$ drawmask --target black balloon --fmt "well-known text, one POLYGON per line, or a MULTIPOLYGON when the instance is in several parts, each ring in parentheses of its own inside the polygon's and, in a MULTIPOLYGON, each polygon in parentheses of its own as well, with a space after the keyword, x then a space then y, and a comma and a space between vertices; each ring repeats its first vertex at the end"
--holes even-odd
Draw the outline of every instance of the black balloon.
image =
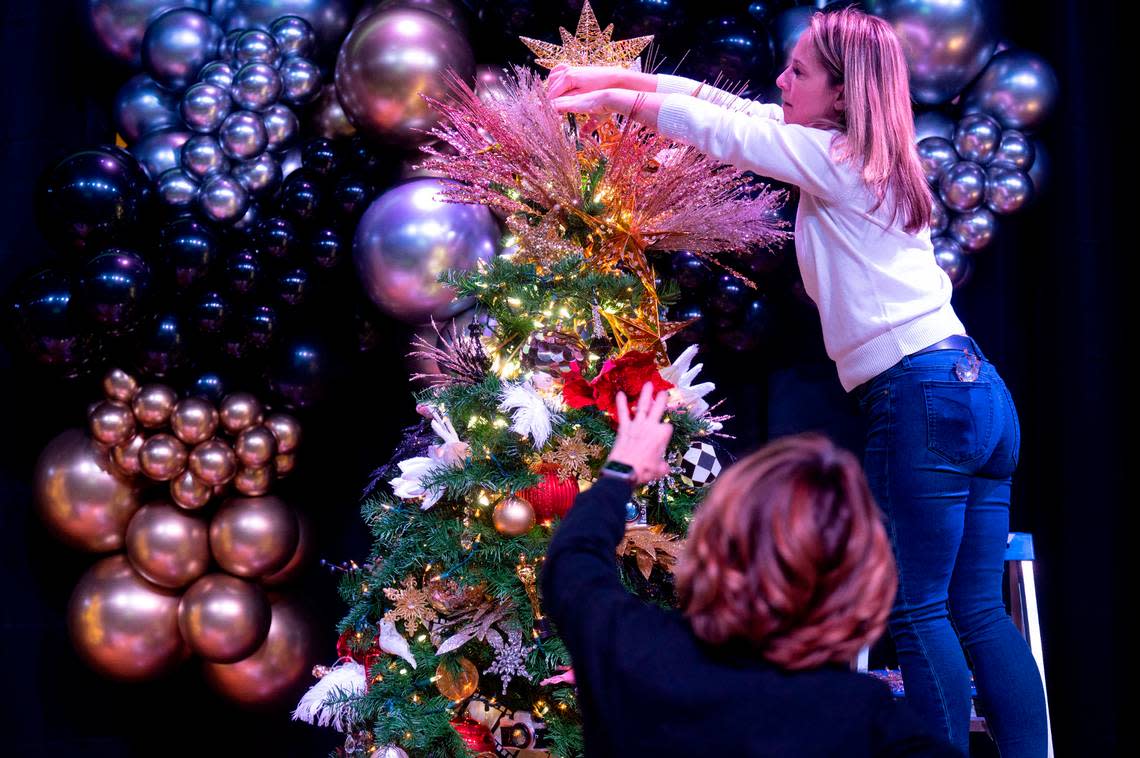
POLYGON ((256 237, 259 250, 274 259, 285 259, 293 256, 299 249, 301 244, 294 226, 289 220, 278 217, 263 219, 257 226, 256 237))
POLYGON ((179 317, 172 313, 164 313, 155 317, 140 330, 140 339, 136 361, 136 367, 141 373, 157 378, 166 378, 184 366, 187 360, 186 347, 186 335, 179 317))
POLYGON ((336 183, 329 203, 331 210, 337 221, 347 224, 355 225, 376 195, 372 184, 364 177, 358 174, 350 174, 340 178, 336 183))
POLYGON ((218 404, 225 396, 225 383, 219 374, 210 372, 199 375, 190 382, 188 395, 204 397, 218 404))
MULTIPOLYGON (((656 46, 675 39, 688 25, 687 15, 682 0, 624 0, 614 11, 610 18, 620 32, 619 36, 623 39, 648 35, 654 36, 656 46)), ((599 16, 599 21, 604 28, 606 22, 599 16)))
POLYGON ((142 314, 150 287, 151 275, 149 266, 137 253, 125 249, 113 248, 96 255, 87 262, 80 273, 79 292, 84 315, 100 329, 109 334, 116 335, 131 331, 142 314))
POLYGON ((174 284, 180 291, 206 278, 210 271, 210 266, 219 258, 220 248, 217 238, 208 226, 191 217, 181 217, 170 222, 162 229, 160 237, 160 250, 167 268, 173 272, 174 284))
POLYGON ((230 324, 226 331, 224 350, 229 357, 238 360, 262 356, 270 346, 278 330, 279 321, 276 309, 266 305, 258 305, 246 311, 230 324))
POLYGON ((727 15, 709 19, 698 32, 692 46, 695 55, 684 62, 679 73, 700 80, 706 80, 712 83, 724 78, 734 84, 749 81, 755 86, 773 79, 774 59, 772 41, 766 30, 758 25, 748 15, 727 15))
POLYGON ((37 363, 62 371, 71 376, 78 373, 91 354, 92 339, 82 327, 77 305, 73 297, 71 278, 62 271, 46 270, 30 276, 17 290, 9 306, 15 334, 23 348, 37 363))
POLYGON ((285 305, 294 306, 302 304, 308 296, 311 288, 311 277, 304 268, 294 268, 283 273, 278 277, 277 288, 277 296, 285 305))
POLYGON ((262 265, 256 253, 247 249, 242 249, 231 253, 227 260, 225 274, 225 281, 231 293, 238 296, 248 296, 257 290, 261 282, 263 275, 262 265))
POLYGON ((693 303, 685 303, 672 306, 669 310, 669 321, 682 322, 697 319, 693 323, 683 329, 671 339, 680 344, 695 344, 702 341, 705 331, 705 314, 700 305, 693 303))
POLYGON ((285 348, 278 358, 271 376, 271 388, 289 406, 300 408, 310 407, 323 395, 322 376, 326 362, 323 348, 312 340, 297 340, 285 348))
POLYGON ((346 252, 344 241, 340 233, 334 229, 318 229, 313 235, 310 245, 312 261, 321 268, 328 269, 336 267, 344 256, 346 252))
POLYGON ((762 343, 770 331, 772 320, 771 308, 766 298, 760 297, 747 302, 740 319, 717 332, 717 338, 720 343, 732 349, 739 351, 745 351, 754 349, 762 343))
POLYGON ((746 303, 748 294, 748 288, 739 278, 731 274, 722 274, 717 278, 710 300, 711 307, 724 315, 734 315, 743 309, 746 303))
POLYGON ((78 152, 66 158, 50 170, 44 178, 38 199, 41 228, 45 235, 65 248, 90 251, 111 244, 138 224, 145 212, 150 195, 150 185, 140 165, 132 155, 116 148, 93 148, 78 152))
POLYGON ((230 310, 230 304, 219 291, 208 291, 201 296, 193 307, 192 318, 193 325, 199 334, 214 336, 222 334, 226 324, 226 318, 230 310))
POLYGON ((280 205, 283 212, 292 219, 301 223, 308 223, 315 219, 320 208, 322 194, 320 176, 310 169, 302 167, 288 176, 283 185, 280 198, 280 205))
POLYGON ((713 276, 708 264, 695 255, 688 252, 679 252, 672 257, 672 265, 674 273, 674 277, 683 290, 690 292, 702 289, 713 276))
POLYGON ((335 143, 331 140, 323 138, 315 138, 306 143, 302 149, 302 164, 304 168, 310 169, 319 176, 326 176, 336 173, 340 163, 340 158, 335 143))

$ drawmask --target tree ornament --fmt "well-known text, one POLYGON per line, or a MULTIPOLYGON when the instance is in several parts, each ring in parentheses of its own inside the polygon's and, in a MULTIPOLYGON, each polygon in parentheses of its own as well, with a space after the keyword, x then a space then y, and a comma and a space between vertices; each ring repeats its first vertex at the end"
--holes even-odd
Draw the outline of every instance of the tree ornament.
POLYGON ((401 619, 405 625, 405 630, 410 636, 421 623, 426 628, 439 617, 436 612, 431 606, 429 596, 424 590, 416 587, 415 578, 409 576, 403 580, 401 588, 385 588, 384 593, 387 598, 393 601, 395 607, 384 614, 384 620, 393 623, 401 619))
POLYGON ((467 749, 473 752, 481 752, 486 751, 495 752, 496 745, 490 730, 487 726, 467 716, 450 721, 452 726, 462 739, 467 749))
POLYGON ((549 69, 562 62, 577 66, 596 65, 618 66, 629 68, 653 39, 652 35, 617 41, 612 40, 614 29, 613 23, 602 30, 588 1, 583 5, 574 37, 563 27, 558 28, 563 44, 558 45, 526 37, 519 38, 536 56, 535 63, 549 69))
POLYGON ((683 483, 689 486, 703 487, 712 483, 719 475, 721 471, 721 465, 717 457, 715 449, 709 443, 697 441, 692 443, 682 458, 681 465, 682 470, 681 477, 683 483))
POLYGON ((558 477, 560 480, 587 478, 591 473, 590 460, 601 456, 604 451, 601 446, 586 442, 584 429, 577 428, 572 436, 559 438, 556 449, 543 454, 543 461, 552 464, 556 464, 558 477))
POLYGON ((570 509, 579 491, 577 478, 563 479, 561 467, 551 464, 544 464, 540 470, 542 478, 538 484, 519 492, 517 496, 531 504, 537 522, 547 522, 555 518, 563 518, 570 509))
POLYGON ((495 653, 495 661, 483 672, 489 674, 498 674, 502 681, 502 694, 506 694, 507 688, 511 679, 517 675, 531 681, 531 676, 525 666, 525 658, 536 646, 522 644, 522 630, 517 627, 513 627, 508 631, 506 641, 501 638, 490 637, 489 642, 495 653))
POLYGON ((533 370, 561 374, 571 371, 571 362, 583 362, 587 349, 577 336, 560 332, 539 331, 531 334, 523 345, 520 357, 520 361, 524 367, 533 370))
POLYGON ((507 536, 518 536, 527 532, 535 526, 535 511, 529 502, 518 495, 514 495, 506 498, 496 504, 493 510, 492 519, 495 527, 498 532, 507 536))
POLYGON ((458 668, 454 665, 450 665, 445 661, 440 663, 435 672, 436 685, 440 692, 451 701, 461 701, 467 699, 476 691, 479 681, 479 673, 474 663, 465 657, 460 657, 457 662, 458 668))

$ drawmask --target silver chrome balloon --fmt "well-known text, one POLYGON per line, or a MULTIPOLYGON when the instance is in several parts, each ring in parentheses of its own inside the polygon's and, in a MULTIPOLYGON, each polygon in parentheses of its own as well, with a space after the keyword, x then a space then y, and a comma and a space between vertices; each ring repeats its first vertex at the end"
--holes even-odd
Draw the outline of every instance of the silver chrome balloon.
POLYGON ((166 12, 154 19, 148 27, 142 43, 142 63, 154 80, 163 86, 173 90, 181 91, 194 82, 205 64, 218 57, 224 36, 220 27, 215 20, 202 11, 190 8, 177 8, 166 12))
POLYGON ((159 197, 167 207, 181 210, 190 208, 197 201, 199 189, 199 182, 181 168, 176 167, 167 170, 160 175, 156 184, 159 197))
POLYGON ((267 133, 260 114, 244 111, 238 111, 230 114, 219 129, 218 136, 223 152, 229 157, 236 160, 250 160, 265 150, 268 143, 267 133))
POLYGON ((203 68, 199 74, 199 81, 216 85, 223 88, 228 91, 232 84, 234 73, 233 67, 227 62, 218 60, 210 62, 203 68))
POLYGON ((449 69, 469 84, 474 82, 475 66, 474 55, 466 39, 442 17, 427 11, 400 8, 376 12, 364 18, 349 34, 340 50, 334 71, 337 94, 346 114, 359 130, 379 140, 408 147, 415 147, 434 138, 422 132, 438 124, 439 115, 421 96, 443 99, 448 96, 447 73, 449 69))
POLYGON ((183 96, 181 107, 182 118, 190 129, 199 133, 211 133, 216 131, 232 110, 232 100, 227 90, 215 84, 201 82, 191 86, 183 96))
POLYGON ((949 141, 953 140, 955 125, 954 119, 938 111, 928 111, 916 117, 915 122, 916 141, 920 142, 929 137, 939 137, 949 141))
POLYGON ((253 229, 260 220, 261 215, 259 205, 255 202, 251 202, 248 207, 245 214, 239 219, 231 224, 231 228, 240 231, 249 231, 253 229))
POLYGON ((950 213, 942 203, 939 198, 936 196, 932 198, 932 210, 930 226, 930 233, 932 237, 944 234, 948 230, 950 219, 950 213))
POLYGON ((992 162, 996 164, 1002 163, 1024 171, 1033 165, 1035 156, 1034 145, 1022 132, 1012 129, 1002 130, 1001 140, 992 162))
POLYGON ((269 27, 269 31, 273 36, 283 57, 311 57, 315 51, 316 35, 311 25, 300 16, 284 16, 275 20, 269 27))
POLYGON ((280 58, 280 52, 274 37, 266 31, 254 29, 245 32, 239 36, 234 44, 233 57, 239 65, 255 62, 265 63, 275 67, 278 63, 280 58))
POLYGON ((933 240, 935 260, 948 276, 953 287, 958 288, 967 281, 972 270, 972 264, 958 243, 949 237, 939 237, 933 240))
POLYGON ((963 212, 976 208, 983 201, 985 186, 985 170, 977 164, 967 161, 961 161, 946 168, 939 179, 939 195, 948 208, 954 211, 963 212))
POLYGON ((117 131, 129 145, 152 131, 179 125, 178 100, 174 95, 160 86, 146 74, 140 73, 130 79, 119 89, 114 102, 114 112, 117 131))
POLYGON ((1040 197, 1048 183, 1050 172, 1049 170, 1051 161, 1043 145, 1040 141, 1034 141, 1034 161, 1028 172, 1030 178, 1033 184, 1033 198, 1040 197))
POLYGON ((230 164, 215 135, 209 134, 199 134, 192 137, 182 146, 181 157, 181 165, 184 170, 199 180, 216 173, 228 171, 230 164))
POLYGON ((962 246, 963 250, 970 254, 985 247, 991 242, 996 230, 996 218, 992 212, 983 205, 970 211, 956 216, 952 219, 950 226, 950 236, 962 246))
POLYGON ((902 44, 909 65, 911 94, 918 103, 936 104, 950 101, 979 74, 993 55, 996 43, 993 25, 987 21, 981 5, 977 0, 872 0, 867 4, 870 11, 891 23, 902 44))
POLYGON ((448 317, 465 307, 454 300, 454 292, 437 281, 438 275, 448 269, 467 270, 481 260, 488 260, 496 254, 499 230, 493 215, 486 207, 442 202, 438 197, 444 180, 427 178, 412 180, 391 188, 374 201, 362 217, 355 234, 353 253, 360 279, 373 302, 388 313, 411 323, 422 322, 432 316, 439 318, 448 317))
POLYGON ((267 150, 278 151, 289 148, 298 135, 300 128, 298 120, 294 113, 288 106, 279 103, 267 109, 262 115, 262 119, 267 137, 267 150))
POLYGON ((192 7, 202 11, 209 11, 210 0, 89 0, 86 4, 91 27, 100 46, 116 58, 137 68, 141 65, 141 48, 144 35, 150 22, 163 11, 179 7, 192 7))
POLYGON ((320 57, 333 54, 351 26, 356 0, 213 0, 212 13, 227 30, 253 28, 267 29, 278 17, 290 15, 302 18, 314 29, 317 39, 320 57))
POLYGON ((231 176, 235 179, 252 195, 268 194, 275 190, 281 181, 281 169, 277 159, 272 154, 265 152, 253 160, 237 164, 231 172, 231 176))
POLYGON ((327 84, 322 89, 318 99, 312 110, 312 127, 318 135, 327 139, 334 139, 353 135, 357 131, 348 119, 336 95, 335 85, 327 84))
POLYGON ((918 143, 917 150, 927 181, 936 186, 944 170, 958 161, 959 159, 952 143, 947 139, 940 137, 927 137, 918 143))
POLYGON ((151 179, 155 180, 165 171, 180 165, 180 149, 191 136, 190 132, 175 128, 171 128, 152 132, 144 136, 137 142, 129 147, 128 151, 137 159, 151 179))
POLYGON ((282 179, 286 178, 293 172, 301 167, 302 163, 302 154, 299 147, 294 147, 286 151, 281 158, 280 163, 282 171, 282 179))
POLYGON ((1058 82, 1055 72, 1043 58, 1031 52, 1010 49, 994 56, 967 96, 964 108, 966 113, 982 111, 996 118, 1003 128, 1032 129, 1041 125, 1052 111, 1058 96, 1058 82))
POLYGON ((985 205, 994 212, 1001 214, 1009 214, 1019 210, 1027 204, 1032 192, 1032 183, 1027 173, 1009 164, 995 163, 988 167, 986 174, 985 205))
POLYGON ((954 146, 961 159, 984 165, 991 161, 1000 143, 1001 128, 997 121, 982 113, 974 113, 963 116, 958 122, 954 138, 954 146))
POLYGON ((301 57, 292 57, 283 62, 280 69, 280 73, 283 83, 281 98, 284 102, 294 105, 306 104, 314 100, 321 92, 321 73, 319 67, 311 61, 301 57))
POLYGON ((235 76, 230 91, 234 101, 239 107, 252 111, 261 111, 276 103, 282 92, 283 85, 281 75, 274 67, 266 63, 252 62, 241 67, 235 76))
POLYGON ((199 195, 201 209, 209 218, 220 223, 229 224, 239 220, 248 210, 250 200, 247 192, 238 181, 226 174, 216 174, 203 181, 199 195))

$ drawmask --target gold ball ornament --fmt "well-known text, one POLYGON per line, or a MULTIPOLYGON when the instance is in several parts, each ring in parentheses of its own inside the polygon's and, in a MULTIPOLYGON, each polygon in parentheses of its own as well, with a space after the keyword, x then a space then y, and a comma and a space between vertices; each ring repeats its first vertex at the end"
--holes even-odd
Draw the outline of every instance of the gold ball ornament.
POLYGON ((265 426, 254 426, 240 432, 235 442, 234 449, 239 461, 247 468, 258 468, 266 466, 272 461, 276 453, 277 441, 271 430, 265 426))
POLYGON ((108 371, 103 380, 103 390, 108 399, 123 404, 130 404, 139 389, 139 385, 136 379, 121 369, 115 368, 108 371))
POLYGON ((237 459, 233 450, 229 444, 220 439, 214 438, 198 444, 189 455, 188 464, 189 468, 198 479, 211 486, 222 485, 231 480, 237 472, 237 459))
POLYGON ((474 663, 465 657, 461 657, 458 661, 458 670, 453 666, 449 666, 447 661, 441 662, 437 668, 435 674, 437 678, 435 683, 440 692, 451 701, 461 701, 467 699, 476 691, 479 681, 479 672, 474 663))
POLYGON ((172 430, 177 437, 188 445, 196 445, 209 439, 213 436, 220 422, 219 413, 212 403, 202 397, 191 397, 178 402, 172 412, 170 421, 172 430))
POLYGON ((159 384, 150 384, 142 387, 134 397, 132 401, 132 409, 136 418, 144 427, 154 429, 164 426, 169 420, 177 401, 177 396, 172 388, 159 384))
POLYGON ((535 513, 529 502, 522 498, 515 496, 510 496, 497 503, 493 509, 492 520, 495 527, 498 532, 507 536, 518 536, 527 532, 536 525, 535 513))
POLYGON ((214 516, 210 526, 210 546, 215 558, 222 569, 234 575, 253 578, 271 575, 286 565, 293 556, 298 545, 299 531, 298 521, 293 509, 279 498, 272 496, 232 498, 224 502, 214 516))
POLYGON ((296 461, 296 453, 288 453, 286 454, 279 454, 274 457, 274 469, 280 478, 288 474, 294 469, 296 461))
POLYGON ((301 437, 301 426, 297 419, 287 414, 281 413, 276 413, 269 416, 265 421, 265 425, 273 434, 277 441, 277 454, 283 454, 293 452, 299 444, 301 437))
POLYGON ((118 472, 126 476, 134 476, 142 472, 140 455, 142 447, 146 439, 144 434, 140 433, 123 442, 110 448, 110 460, 118 472))
POLYGON ((259 496, 268 493, 272 480, 272 469, 268 466, 252 468, 242 466, 233 479, 233 486, 240 493, 247 496, 259 496))
POLYGON ((148 581, 163 587, 174 589, 184 587, 205 574, 209 564, 208 529, 204 521, 169 503, 159 501, 145 505, 132 518, 126 533, 126 552, 133 568, 148 581))
POLYGON ((115 445, 125 442, 134 434, 136 422, 132 411, 125 404, 109 401, 102 401, 95 405, 88 414, 89 424, 91 435, 96 441, 106 445, 115 445))
POLYGON ((178 623, 182 636, 193 651, 208 661, 219 663, 233 663, 251 655, 265 640, 271 622, 270 605, 264 591, 255 584, 223 573, 215 573, 200 577, 184 594, 178 607, 178 623))
POLYGON ((223 399, 220 408, 220 418, 222 426, 231 434, 235 435, 249 427, 263 422, 263 412, 261 403, 255 396, 249 393, 240 392, 229 395, 223 399))
POLYGON ((171 480, 170 488, 171 497, 175 504, 187 510, 193 510, 204 507, 213 496, 213 488, 193 475, 192 471, 186 470, 171 480))
POLYGON ((172 435, 167 433, 157 433, 146 439, 140 450, 139 456, 142 472, 150 478, 159 481, 168 481, 176 477, 186 468, 187 452, 182 442, 172 435))

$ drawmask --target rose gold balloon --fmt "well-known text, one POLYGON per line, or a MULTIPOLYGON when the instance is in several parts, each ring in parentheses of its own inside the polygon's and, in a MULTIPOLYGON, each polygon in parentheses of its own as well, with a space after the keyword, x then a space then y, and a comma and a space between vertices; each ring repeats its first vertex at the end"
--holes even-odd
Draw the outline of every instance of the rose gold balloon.
POLYGON ((189 445, 195 445, 211 438, 214 434, 219 424, 219 414, 214 405, 202 397, 191 397, 178 402, 171 415, 171 426, 174 433, 179 439, 189 445))
POLYGON ((143 444, 139 454, 142 471, 149 477, 158 481, 168 481, 174 478, 186 468, 187 458, 187 452, 185 446, 173 435, 165 433, 159 433, 151 436, 143 444))
POLYGON ((106 445, 116 445, 126 441, 134 434, 135 426, 135 418, 130 408, 122 404, 109 401, 99 402, 88 414, 89 424, 92 437, 97 441, 106 445))
POLYGON ((122 548, 127 526, 139 505, 135 490, 131 483, 113 472, 106 451, 88 437, 82 429, 72 429, 62 433, 49 442, 39 457, 34 474, 34 492, 40 516, 51 531, 60 539, 72 547, 91 552, 105 552, 122 548))
POLYGON ((263 419, 263 412, 261 403, 255 396, 249 393, 234 393, 224 398, 220 407, 220 418, 223 426, 230 434, 236 434, 246 428, 261 423, 263 419))
POLYGON ((270 606, 264 591, 253 583, 223 573, 215 573, 200 578, 185 592, 178 609, 178 625, 183 637, 193 651, 207 660, 220 663, 233 663, 251 655, 265 640, 270 626, 270 606))
POLYGON ((189 468, 195 476, 207 484, 212 486, 224 484, 232 479, 237 469, 237 459, 231 447, 225 441, 215 438, 201 443, 195 447, 189 456, 188 462, 189 468))
POLYGON ((171 497, 177 506, 189 510, 199 509, 206 505, 214 494, 213 488, 195 477, 191 471, 185 470, 171 481, 170 489, 171 497))
POLYGON ((317 134, 327 139, 335 139, 339 137, 348 137, 355 133, 355 128, 348 119, 336 95, 335 85, 330 83, 322 88, 321 93, 313 107, 312 116, 312 125, 317 134))
POLYGON ((178 630, 179 593, 149 583, 133 569, 125 555, 117 554, 100 560, 81 578, 72 594, 68 609, 68 626, 71 639, 79 654, 96 670, 115 679, 138 680, 155 677, 171 669, 189 653, 178 630))
POLYGON ((277 453, 282 454, 293 452, 299 444, 301 437, 301 428, 298 420, 288 414, 277 413, 268 417, 265 421, 265 426, 270 429, 277 441, 277 453))
POLYGON ((126 542, 127 556, 135 570, 149 581, 160 586, 173 589, 184 587, 203 575, 209 566, 208 528, 205 521, 188 513, 169 503, 159 501, 145 505, 136 512, 127 529, 126 542))
POLYGON ((276 453, 277 442, 275 437, 270 429, 264 426, 254 426, 244 430, 238 435, 234 448, 238 458, 244 466, 251 468, 263 467, 269 464, 276 453))
POLYGON ((224 501, 210 524, 210 545, 216 561, 227 572, 244 577, 258 577, 274 573, 285 565, 293 555, 298 543, 298 523, 293 509, 276 496, 234 498, 224 501))
POLYGON ((264 577, 261 581, 262 585, 268 587, 276 587, 295 580, 309 567, 315 547, 315 538, 312 521, 301 512, 296 512, 299 529, 299 535, 298 546, 289 562, 276 572, 264 577))
POLYGON ((140 432, 124 442, 114 446, 110 450, 111 461, 121 474, 132 476, 142 473, 140 453, 147 436, 140 432))
POLYGON ((265 466, 258 468, 242 467, 233 479, 234 488, 243 495, 252 496, 264 495, 269 489, 272 479, 272 471, 270 467, 265 466))
POLYGON ((285 705, 294 705, 312 681, 311 672, 313 665, 321 660, 321 652, 316 649, 314 625, 302 600, 271 595, 271 624, 266 640, 254 654, 239 662, 230 664, 206 663, 204 667, 207 680, 213 688, 229 699, 248 707, 269 707, 285 705))
POLYGON ((278 476, 284 476, 291 472, 295 465, 295 453, 280 454, 275 457, 274 462, 274 466, 278 476))
POLYGON ((139 389, 138 383, 136 379, 120 369, 115 368, 110 370, 103 379, 103 388, 106 395, 109 399, 122 404, 129 404, 139 389))
POLYGON ((507 97, 508 93, 504 81, 508 75, 502 66, 490 64, 477 64, 476 69, 476 80, 475 91, 480 100, 489 105, 493 105, 507 97))
POLYGON ((160 384, 150 384, 142 387, 134 397, 132 403, 133 412, 140 423, 146 428, 158 428, 166 424, 170 417, 177 400, 177 395, 171 388, 160 384))

